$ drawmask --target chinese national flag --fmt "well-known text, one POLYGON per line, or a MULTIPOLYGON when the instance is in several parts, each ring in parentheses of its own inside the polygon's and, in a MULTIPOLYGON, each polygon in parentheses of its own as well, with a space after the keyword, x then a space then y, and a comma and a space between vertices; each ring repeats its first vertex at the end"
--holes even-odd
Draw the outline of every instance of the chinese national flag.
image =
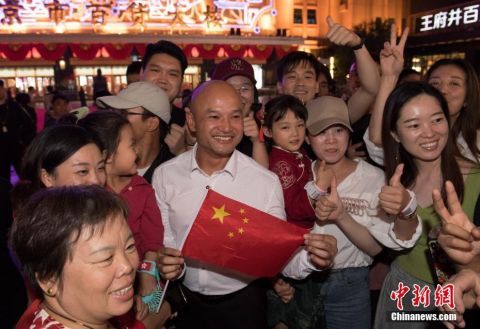
POLYGON ((304 243, 303 235, 307 233, 307 229, 296 226, 271 215, 234 200, 213 191, 209 190, 194 222, 183 247, 182 255, 197 260, 241 272, 251 276, 260 277, 272 277, 279 273, 296 249, 304 243))

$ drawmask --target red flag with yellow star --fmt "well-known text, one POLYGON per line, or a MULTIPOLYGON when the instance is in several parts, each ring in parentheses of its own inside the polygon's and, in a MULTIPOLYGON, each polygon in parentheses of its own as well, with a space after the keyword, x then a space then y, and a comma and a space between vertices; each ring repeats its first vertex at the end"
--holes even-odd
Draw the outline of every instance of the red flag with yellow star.
POLYGON ((251 276, 260 277, 272 277, 279 273, 296 249, 304 243, 303 235, 307 233, 307 229, 299 227, 213 191, 209 190, 193 224, 182 250, 184 256, 207 263, 241 272, 251 276))

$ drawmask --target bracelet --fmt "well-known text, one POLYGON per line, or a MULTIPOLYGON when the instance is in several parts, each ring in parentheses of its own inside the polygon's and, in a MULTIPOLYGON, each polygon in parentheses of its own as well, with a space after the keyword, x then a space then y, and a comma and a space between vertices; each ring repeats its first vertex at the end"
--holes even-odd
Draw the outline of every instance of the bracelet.
POLYGON ((410 200, 406 207, 403 209, 401 213, 403 217, 409 217, 413 215, 416 212, 417 206, 416 196, 414 192, 408 189, 406 191, 408 192, 410 196, 410 200))
POLYGON ((309 181, 304 187, 308 195, 311 199, 316 200, 321 196, 328 194, 328 192, 319 188, 314 181, 309 181))
POLYGON ((359 44, 351 47, 350 48, 354 51, 361 49, 364 45, 364 41, 362 39, 359 44))
POLYGON ((150 313, 158 312, 164 291, 162 287, 160 282, 160 278, 156 263, 154 261, 144 260, 139 266, 136 272, 145 273, 151 275, 155 277, 157 283, 154 290, 148 295, 141 297, 142 302, 147 305, 150 313))
POLYGON ((149 274, 155 277, 159 276, 157 267, 156 262, 148 260, 143 260, 139 265, 137 272, 141 272, 149 274))

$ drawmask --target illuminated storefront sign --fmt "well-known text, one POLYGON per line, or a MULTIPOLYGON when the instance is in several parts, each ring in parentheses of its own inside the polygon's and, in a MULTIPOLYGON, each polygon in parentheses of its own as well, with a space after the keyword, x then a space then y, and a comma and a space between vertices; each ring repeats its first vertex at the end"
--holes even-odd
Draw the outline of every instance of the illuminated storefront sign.
POLYGON ((459 27, 474 24, 480 22, 479 18, 480 2, 476 2, 445 9, 418 17, 416 27, 417 32, 424 32, 459 27))
POLYGON ((0 32, 5 30, 17 33, 30 32, 50 33, 54 31, 60 33, 79 33, 89 31, 118 34, 132 32, 132 27, 141 27, 137 32, 149 31, 153 32, 175 28, 187 30, 195 29, 204 31, 206 29, 225 31, 238 28, 255 33, 262 33, 262 29, 275 27, 265 27, 262 23, 263 15, 275 16, 274 0, 242 0, 230 1, 220 0, 216 1, 208 0, 75 0, 3 0, 0 4, 0 32))

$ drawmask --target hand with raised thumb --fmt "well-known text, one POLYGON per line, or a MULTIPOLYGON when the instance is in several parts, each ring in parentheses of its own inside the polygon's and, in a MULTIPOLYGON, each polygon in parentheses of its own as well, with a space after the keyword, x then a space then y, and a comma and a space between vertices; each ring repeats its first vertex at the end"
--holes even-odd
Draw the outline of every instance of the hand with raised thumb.
POLYGON ((360 37, 355 33, 342 25, 335 23, 331 16, 327 16, 328 31, 326 37, 333 43, 340 46, 344 46, 353 47, 359 45, 362 41, 360 37))
POLYGON ((315 183, 320 190, 327 192, 331 184, 332 178, 334 176, 334 172, 331 168, 327 168, 326 162, 323 160, 319 160, 318 165, 316 171, 315 179, 315 183))
POLYGON ((253 111, 250 111, 248 115, 244 118, 244 135, 250 138, 251 141, 254 142, 258 141, 259 137, 259 129, 255 120, 253 111))
POLYGON ((409 204, 411 197, 410 195, 401 182, 401 177, 403 173, 404 164, 398 164, 396 168, 394 173, 390 179, 388 185, 383 186, 379 195, 379 203, 383 210, 387 213, 393 215, 399 215, 405 207, 409 204))
POLYGON ((344 208, 339 195, 337 191, 337 184, 335 175, 331 176, 330 189, 330 193, 326 195, 322 196, 315 202, 315 210, 316 216, 320 221, 333 220, 338 220, 343 218, 344 212, 344 208))

